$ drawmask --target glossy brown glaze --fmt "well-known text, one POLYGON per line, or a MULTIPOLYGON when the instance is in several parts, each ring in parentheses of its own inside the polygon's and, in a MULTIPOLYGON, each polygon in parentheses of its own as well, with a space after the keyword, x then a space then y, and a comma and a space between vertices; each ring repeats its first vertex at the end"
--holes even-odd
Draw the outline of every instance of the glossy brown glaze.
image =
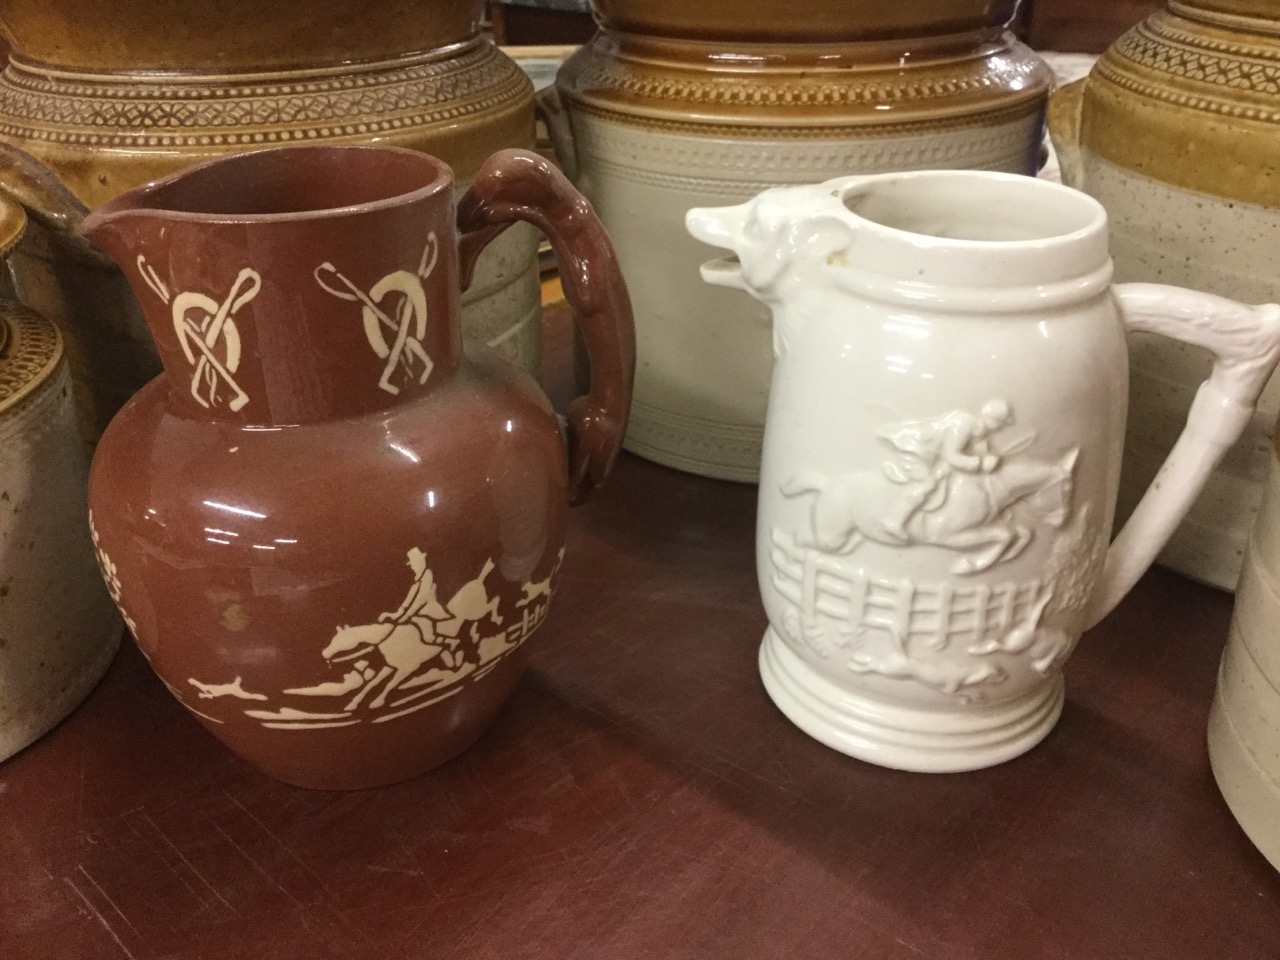
POLYGON ((699 40, 669 39, 603 30, 565 62, 556 79, 560 96, 576 107, 631 125, 667 131, 737 134, 754 130, 777 138, 802 129, 810 136, 831 137, 850 127, 900 135, 906 124, 918 124, 923 131, 941 126, 978 128, 1043 111, 1053 75, 1039 58, 1008 34, 995 29, 954 35, 917 36, 908 44, 892 40, 798 44, 778 41, 729 45, 699 40))
MULTIPOLYGON (((166 369, 115 418, 99 444, 91 478, 90 507, 100 561, 143 652, 173 693, 232 749, 275 777, 304 786, 346 789, 389 783, 423 772, 462 750, 480 734, 515 684, 525 658, 523 643, 544 618, 563 551, 569 488, 564 445, 551 408, 533 380, 483 348, 463 351, 458 323, 459 255, 452 177, 444 163, 413 151, 311 146, 268 151, 216 161, 124 195, 89 216, 83 229, 123 266, 144 309, 166 369)), ((599 236, 562 229, 558 205, 572 191, 544 160, 520 150, 495 157, 494 169, 512 169, 506 185, 512 205, 491 215, 489 238, 514 219, 545 219, 562 248, 594 263, 579 302, 590 304, 599 284, 611 288, 604 302, 625 305, 625 290, 609 249, 585 251, 599 236)), ((617 423, 625 423, 629 396, 630 314, 585 310, 582 319, 590 341, 609 343, 618 356, 598 356, 617 423)), ((607 440, 610 461, 622 438, 617 430, 607 440)), ((485 197, 466 198, 468 209, 487 207, 485 197)))
POLYGON ((459 208, 459 227, 465 232, 461 243, 464 286, 470 283, 476 260, 486 243, 515 219, 531 221, 551 241, 559 263, 559 274, 567 300, 580 320, 580 328, 590 362, 589 393, 569 406, 567 418, 571 503, 581 503, 608 475, 619 450, 627 419, 635 367, 634 325, 630 301, 624 284, 600 280, 613 273, 616 254, 605 230, 589 203, 558 170, 534 154, 507 151, 490 159, 481 169, 459 208))
POLYGON ((181 69, 216 71, 285 69, 325 60, 362 61, 405 50, 424 50, 465 39, 477 32, 482 0, 395 0, 363 5, 357 17, 349 0, 262 3, 257 0, 206 0, 195 5, 184 0, 114 0, 110 4, 89 0, 0 0, 0 19, 10 46, 36 62, 64 67, 110 70, 147 70, 160 63, 181 69))
POLYGON ((733 0, 592 0, 592 7, 603 26, 631 32, 687 38, 758 41, 839 42, 872 39, 923 36, 1008 25, 1017 10, 1016 0, 901 0, 895 3, 851 2, 847 0, 755 0, 747 4, 733 0))

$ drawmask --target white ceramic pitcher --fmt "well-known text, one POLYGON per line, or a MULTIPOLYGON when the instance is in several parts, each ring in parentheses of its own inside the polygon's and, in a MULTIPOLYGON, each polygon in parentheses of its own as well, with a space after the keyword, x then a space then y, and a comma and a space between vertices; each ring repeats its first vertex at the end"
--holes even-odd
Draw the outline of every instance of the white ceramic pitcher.
POLYGON ((743 289, 773 308, 775 358, 760 481, 757 540, 759 582, 770 625, 760 651, 760 670, 770 697, 800 728, 839 751, 887 766, 922 771, 956 771, 993 765, 1028 750, 1049 732, 1062 710, 1062 664, 1081 634, 1113 608, 1150 564, 1222 454, 1239 434, 1280 354, 1280 305, 1245 306, 1221 297, 1153 284, 1111 285, 1105 210, 1086 194, 1033 178, 988 172, 938 171, 851 177, 766 191, 744 205, 690 210, 686 225, 697 238, 737 254, 701 268, 709 283, 743 289), (1176 446, 1122 533, 1109 548, 1127 412, 1126 329, 1156 332, 1207 347, 1217 356, 1176 446))

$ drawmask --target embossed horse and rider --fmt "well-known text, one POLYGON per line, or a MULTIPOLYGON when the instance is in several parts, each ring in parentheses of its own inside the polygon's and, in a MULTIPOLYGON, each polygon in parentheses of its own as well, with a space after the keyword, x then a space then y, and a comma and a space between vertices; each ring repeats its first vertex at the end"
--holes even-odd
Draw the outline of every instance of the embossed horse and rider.
POLYGON ((1005 400, 992 399, 977 414, 957 409, 929 419, 899 422, 878 432, 878 438, 894 452, 877 470, 863 470, 835 478, 805 473, 785 482, 782 493, 789 498, 811 495, 811 546, 828 552, 849 553, 866 540, 892 546, 932 545, 962 553, 952 565, 952 573, 975 574, 1020 554, 1033 539, 1031 520, 1060 528, 1070 511, 1072 473, 1079 449, 1073 448, 1055 462, 1040 462, 1019 456, 1036 437, 1032 432, 1001 446, 996 435, 1014 423, 1013 410, 1005 400))

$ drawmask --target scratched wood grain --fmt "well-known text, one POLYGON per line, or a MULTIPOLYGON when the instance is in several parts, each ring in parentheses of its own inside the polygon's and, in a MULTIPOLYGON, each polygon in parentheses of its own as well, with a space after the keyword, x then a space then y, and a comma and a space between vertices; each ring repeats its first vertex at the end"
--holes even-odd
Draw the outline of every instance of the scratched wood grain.
MULTIPOLYGON (((1152 572, 1111 618, 1085 638, 1068 668, 1068 701, 1061 724, 1035 752, 990 771, 944 777, 896 773, 843 757, 805 737, 772 708, 757 679, 754 653, 765 622, 756 594, 753 549, 754 488, 688 477, 625 455, 609 488, 574 517, 561 585, 525 678, 492 729, 466 755, 427 776, 390 789, 344 794, 303 791, 270 781, 233 757, 181 710, 129 644, 87 703, 51 735, 0 767, 0 960, 452 960, 464 958, 966 960, 1275 959, 1280 943, 1280 879, 1236 826, 1211 781, 1204 744, 1206 717, 1231 598, 1163 571, 1152 572)), ((569 343, 562 314, 549 327, 553 358, 569 343)))

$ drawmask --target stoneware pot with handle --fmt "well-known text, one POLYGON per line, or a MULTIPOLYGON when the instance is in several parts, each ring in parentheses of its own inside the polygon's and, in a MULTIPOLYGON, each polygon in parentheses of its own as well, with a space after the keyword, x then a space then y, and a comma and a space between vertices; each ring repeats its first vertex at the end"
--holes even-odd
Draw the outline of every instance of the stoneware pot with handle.
POLYGON ((639 364, 627 448, 656 462, 707 476, 753 483, 758 476, 772 360, 768 313, 762 306, 701 284, 695 266, 710 253, 684 232, 683 217, 690 207, 742 202, 769 186, 818 182, 839 175, 925 168, 981 168, 1033 174, 1038 163, 1051 71, 1006 29, 1017 9, 1013 0, 908 0, 890 5, 829 0, 682 3, 677 0, 595 0, 601 31, 561 66, 555 89, 540 94, 562 164, 598 210, 615 243, 636 307, 639 364))

